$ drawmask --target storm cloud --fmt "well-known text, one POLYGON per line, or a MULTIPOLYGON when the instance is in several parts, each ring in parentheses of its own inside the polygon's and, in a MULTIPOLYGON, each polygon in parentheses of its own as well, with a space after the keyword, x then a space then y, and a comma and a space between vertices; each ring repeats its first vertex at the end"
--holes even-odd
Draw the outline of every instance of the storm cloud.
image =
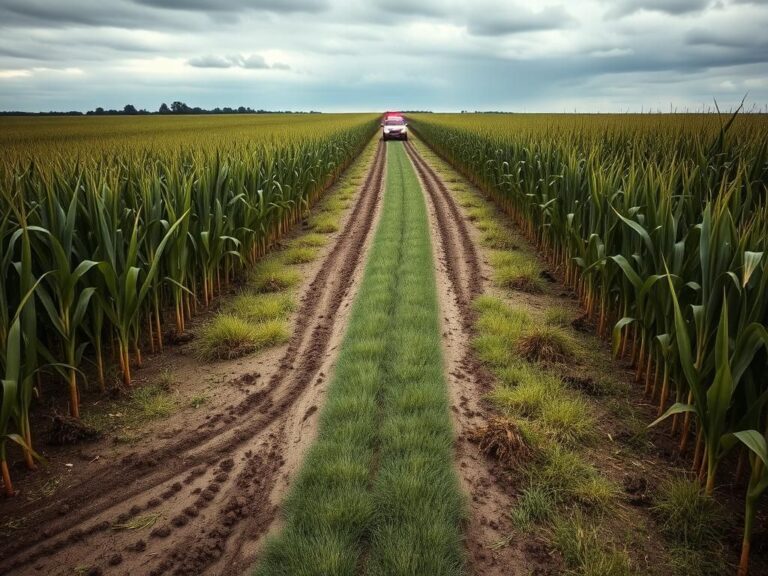
POLYGON ((89 0, 0 0, 0 109, 26 110, 119 108, 128 103, 154 110, 164 101, 183 100, 191 105, 206 107, 242 105, 272 109, 373 110, 392 108, 617 111, 677 107, 697 109, 717 99, 725 108, 748 92, 750 105, 768 106, 768 42, 763 39, 768 20, 768 3, 760 0, 587 0, 527 2, 520 0, 424 0, 420 2, 389 0, 356 3, 342 0, 89 0))

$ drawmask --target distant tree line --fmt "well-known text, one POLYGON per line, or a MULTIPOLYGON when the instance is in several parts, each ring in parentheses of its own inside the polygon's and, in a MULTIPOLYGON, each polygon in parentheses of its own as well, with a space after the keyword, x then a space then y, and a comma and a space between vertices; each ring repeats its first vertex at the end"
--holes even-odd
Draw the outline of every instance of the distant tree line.
POLYGON ((151 115, 155 114, 164 115, 173 115, 230 114, 271 114, 275 113, 290 114, 319 114, 318 110, 308 112, 287 110, 283 111, 273 111, 242 106, 235 108, 229 107, 206 109, 199 107, 192 107, 181 101, 174 101, 170 106, 163 102, 157 111, 149 111, 145 109, 137 109, 133 104, 126 104, 122 110, 99 107, 84 113, 80 111, 23 112, 19 111, 0 111, 0 116, 116 116, 151 115))

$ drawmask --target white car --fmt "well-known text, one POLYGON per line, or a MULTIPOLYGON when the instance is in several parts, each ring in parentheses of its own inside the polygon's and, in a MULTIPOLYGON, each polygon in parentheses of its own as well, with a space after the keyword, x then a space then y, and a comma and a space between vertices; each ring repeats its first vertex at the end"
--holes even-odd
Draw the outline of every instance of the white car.
POLYGON ((383 141, 397 139, 407 141, 408 136, 407 124, 402 116, 387 116, 381 124, 383 131, 383 141))

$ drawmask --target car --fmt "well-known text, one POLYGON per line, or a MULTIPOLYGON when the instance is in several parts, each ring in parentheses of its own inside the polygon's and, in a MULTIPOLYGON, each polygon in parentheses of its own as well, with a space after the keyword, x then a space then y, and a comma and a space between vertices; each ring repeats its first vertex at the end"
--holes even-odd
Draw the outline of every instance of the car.
POLYGON ((407 123, 403 117, 390 115, 390 116, 385 117, 381 124, 383 131, 383 140, 391 140, 398 139, 407 141, 408 137, 407 123))

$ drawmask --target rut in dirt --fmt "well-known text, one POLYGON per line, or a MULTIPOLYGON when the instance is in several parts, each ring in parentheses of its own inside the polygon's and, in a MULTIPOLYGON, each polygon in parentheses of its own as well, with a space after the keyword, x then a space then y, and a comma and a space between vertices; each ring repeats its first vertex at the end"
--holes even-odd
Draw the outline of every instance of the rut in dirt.
POLYGON ((471 304, 474 298, 482 293, 482 285, 483 281, 479 256, 464 218, 451 194, 443 182, 431 167, 425 162, 411 142, 406 142, 406 150, 433 205, 440 235, 440 242, 443 248, 448 275, 454 290, 466 329, 470 328, 472 320, 471 304))
MULTIPOLYGON (((129 455, 49 502, 34 502, 18 510, 19 514, 36 512, 27 526, 14 533, 14 542, 0 551, 0 573, 41 573, 31 565, 63 568, 68 563, 87 565, 109 539, 108 549, 121 549, 109 559, 110 573, 203 574, 214 562, 244 569, 252 559, 239 557, 238 541, 258 539, 273 522, 276 511, 269 498, 283 463, 282 457, 286 422, 297 402, 317 376, 328 349, 337 314, 359 267, 381 200, 386 148, 379 143, 371 166, 346 223, 304 295, 287 350, 265 387, 248 394, 243 401, 211 419, 205 425, 174 438, 160 449, 129 455), (146 541, 128 531, 113 531, 115 524, 125 526, 167 507, 175 509, 159 520, 146 541)), ((254 384, 258 375, 245 373, 233 383, 254 384)), ((100 556, 89 565, 103 563, 100 556)))

